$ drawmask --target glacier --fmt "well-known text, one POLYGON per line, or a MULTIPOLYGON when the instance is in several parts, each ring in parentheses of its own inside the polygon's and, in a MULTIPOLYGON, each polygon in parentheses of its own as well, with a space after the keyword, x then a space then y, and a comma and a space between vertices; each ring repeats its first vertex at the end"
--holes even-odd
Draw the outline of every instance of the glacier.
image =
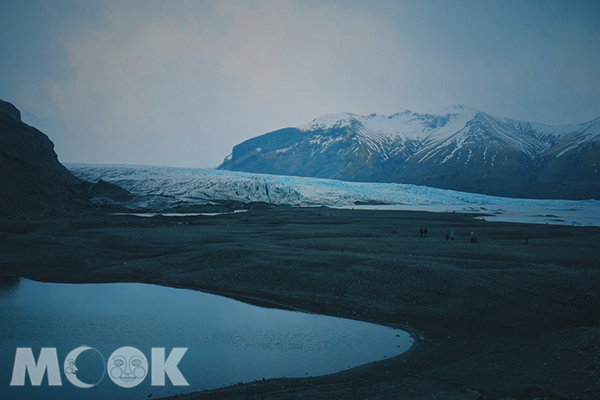
POLYGON ((166 210, 178 206, 208 204, 217 201, 235 201, 244 203, 259 202, 300 207, 319 206, 342 208, 355 208, 386 210, 414 210, 438 212, 457 212, 486 214, 480 217, 488 221, 497 221, 600 226, 600 201, 548 200, 506 198, 434 188, 409 184, 348 182, 335 180, 250 173, 213 169, 128 165, 74 164, 64 164, 75 176, 94 183, 100 179, 122 186, 136 196, 133 200, 119 204, 134 210, 166 210))

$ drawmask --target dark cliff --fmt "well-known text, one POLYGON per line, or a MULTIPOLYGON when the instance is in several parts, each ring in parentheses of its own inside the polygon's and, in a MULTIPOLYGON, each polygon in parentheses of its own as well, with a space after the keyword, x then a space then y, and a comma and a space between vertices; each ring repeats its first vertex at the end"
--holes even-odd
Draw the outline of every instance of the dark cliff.
MULTIPOLYGON (((90 205, 88 199, 94 196, 98 189, 93 189, 99 184, 93 184, 82 180, 74 176, 59 161, 52 141, 43 133, 37 129, 22 122, 19 110, 10 103, 0 100, 0 217, 54 215, 79 210, 90 205)), ((124 193, 120 193, 122 199, 126 197, 124 193)))

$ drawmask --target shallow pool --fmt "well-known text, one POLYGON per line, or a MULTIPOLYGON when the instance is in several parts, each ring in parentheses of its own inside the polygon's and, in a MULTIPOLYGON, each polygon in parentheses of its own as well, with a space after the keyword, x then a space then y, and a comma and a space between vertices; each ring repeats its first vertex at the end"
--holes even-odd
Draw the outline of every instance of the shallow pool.
POLYGON ((196 291, 133 283, 99 284, 67 284, 43 283, 12 277, 0 277, 0 397, 11 399, 85 399, 96 398, 129 399, 164 396, 277 377, 302 377, 329 374, 405 352, 412 343, 411 337, 403 331, 363 322, 301 312, 259 307, 223 297, 196 291), (61 375, 61 386, 49 386, 47 372, 40 386, 32 386, 28 376, 24 386, 10 386, 18 347, 31 348, 34 359, 38 360, 41 348, 55 348, 61 375), (114 351, 123 347, 133 347, 146 357, 147 363, 135 386, 127 388, 117 385, 110 377, 114 351), (153 386, 152 367, 153 348, 164 348, 166 361, 173 348, 188 348, 176 366, 190 386, 174 386, 168 374, 164 374, 165 386, 153 386), (84 351, 77 358, 77 379, 94 387, 84 389, 75 386, 69 379, 65 357, 80 346, 92 347, 96 351, 84 351))

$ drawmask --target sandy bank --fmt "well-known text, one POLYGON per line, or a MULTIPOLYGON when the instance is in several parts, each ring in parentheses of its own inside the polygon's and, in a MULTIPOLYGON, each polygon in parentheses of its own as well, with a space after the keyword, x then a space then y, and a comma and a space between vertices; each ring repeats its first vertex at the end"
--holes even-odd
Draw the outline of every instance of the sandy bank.
POLYGON ((101 282, 136 281, 203 290, 262 300, 305 310, 407 328, 419 338, 413 349, 404 355, 328 377, 257 382, 192 395, 188 398, 359 399, 463 399, 544 398, 593 399, 600 391, 600 273, 597 267, 600 228, 500 223, 487 223, 462 214, 389 211, 298 209, 283 207, 216 216, 161 217, 141 218, 87 212, 73 218, 36 221, 0 221, 0 271, 42 281, 69 282, 101 282), (443 240, 446 229, 455 229, 456 239, 451 243, 443 240), (418 227, 428 227, 429 238, 419 238, 418 227), (478 232, 478 244, 469 243, 470 231, 478 232), (526 247, 522 239, 526 233, 532 238, 526 247))

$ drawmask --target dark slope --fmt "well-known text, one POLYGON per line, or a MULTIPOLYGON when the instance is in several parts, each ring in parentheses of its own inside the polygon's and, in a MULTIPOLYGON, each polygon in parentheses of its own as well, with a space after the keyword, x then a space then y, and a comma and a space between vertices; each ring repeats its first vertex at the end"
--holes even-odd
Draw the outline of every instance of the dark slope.
MULTIPOLYGON (((0 100, 0 217, 52 215, 80 209, 90 205, 88 199, 100 194, 106 197, 108 190, 105 183, 94 184, 81 180, 70 173, 59 161, 52 141, 42 132, 22 122, 19 110, 10 103, 0 100)), ((120 200, 125 194, 119 191, 120 200)))

